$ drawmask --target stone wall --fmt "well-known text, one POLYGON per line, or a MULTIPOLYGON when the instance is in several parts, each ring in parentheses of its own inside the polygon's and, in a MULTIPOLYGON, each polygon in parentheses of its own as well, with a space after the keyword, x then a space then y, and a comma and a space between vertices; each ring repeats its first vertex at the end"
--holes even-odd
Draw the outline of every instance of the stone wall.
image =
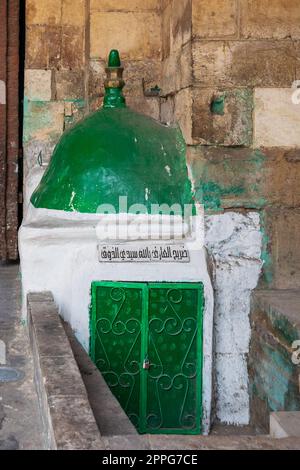
POLYGON ((65 128, 88 112, 101 105, 105 62, 109 49, 117 46, 120 50, 125 67, 126 95, 130 106, 165 122, 179 122, 186 140, 190 147, 189 162, 198 197, 209 212, 231 209, 259 210, 262 216, 264 236, 264 275, 260 282, 262 286, 276 288, 295 288, 300 286, 300 259, 280 240, 289 239, 290 248, 296 240, 299 225, 300 125, 299 105, 292 102, 292 83, 300 77, 300 6, 298 0, 176 0, 124 0, 117 2, 110 0, 28 0, 26 19, 25 124, 24 133, 24 171, 25 179, 32 168, 48 162, 54 146, 65 128), (160 98, 153 96, 152 88, 157 85, 161 88, 160 98), (289 222, 277 224, 283 218, 289 222))
POLYGON ((162 55, 161 98, 161 121, 168 123, 179 122, 183 134, 187 143, 191 144, 192 114, 191 116, 192 81, 192 0, 166 0, 162 2, 162 55))
MULTIPOLYGON (((236 225, 235 213, 249 214, 255 212, 260 222, 263 269, 259 284, 263 288, 295 289, 300 287, 300 251, 297 247, 299 238, 300 218, 299 204, 300 150, 300 104, 292 101, 292 96, 298 100, 299 96, 295 91, 295 81, 299 79, 300 43, 300 4, 298 0, 189 0, 181 1, 162 1, 162 86, 161 120, 168 122, 179 122, 188 146, 188 163, 197 198, 206 208, 209 238, 210 226, 224 211, 222 230, 227 244, 226 232, 236 225)), ((250 293, 256 287, 254 269, 251 285, 247 291, 249 262, 257 263, 257 282, 260 270, 257 255, 246 255, 237 242, 234 256, 229 248, 228 256, 222 257, 222 246, 218 246, 220 251, 212 250, 208 239, 208 250, 212 261, 215 291, 215 325, 216 415, 220 420, 235 423, 246 423, 249 417, 247 390, 247 358, 249 351, 250 327, 249 323, 250 293), (231 298, 231 294, 238 286, 248 292, 238 306, 231 298), (235 276, 232 263, 237 271, 235 287, 228 284, 235 276), (224 340, 229 334, 232 341, 231 345, 224 340), (223 337, 218 334, 221 328, 223 337)), ((235 242, 229 241, 232 249, 235 242)))
MULTIPOLYGON (((300 2, 295 0, 193 0, 192 5, 192 83, 190 87, 190 108, 191 124, 186 138, 189 145, 188 158, 197 198, 204 203, 207 213, 256 212, 260 219, 262 246, 263 274, 260 278, 260 287, 283 289, 300 287, 300 252, 297 241, 300 226, 299 207, 300 143, 300 105, 292 102, 293 82, 299 78, 300 2)), ((222 329, 222 338, 216 333, 215 363, 216 367, 216 415, 222 421, 236 423, 247 422, 248 405, 247 388, 247 358, 249 351, 249 343, 241 341, 248 327, 250 304, 236 305, 229 293, 222 292, 227 287, 226 276, 233 281, 232 290, 247 288, 246 278, 242 271, 247 269, 249 261, 254 262, 256 257, 249 255, 247 260, 242 249, 236 244, 236 254, 234 258, 240 270, 235 281, 228 259, 223 260, 222 270, 215 266, 215 331, 222 329), (233 321, 236 337, 229 351, 223 339, 232 331, 233 321), (242 343, 244 347, 240 349, 235 346, 242 343), (225 315, 228 307, 231 315, 225 315)), ((215 253, 210 253, 215 265, 215 253)), ((254 281, 250 290, 256 287, 254 281)))
POLYGON ((199 198, 203 200, 208 211, 233 210, 257 210, 261 214, 262 228, 264 236, 264 268, 260 286, 275 288, 300 288, 300 259, 296 252, 298 230, 300 225, 299 211, 300 143, 300 104, 292 103, 292 83, 299 78, 300 44, 300 4, 298 0, 198 0, 193 2, 192 21, 192 52, 193 74, 192 99, 192 127, 189 141, 193 143, 190 153, 190 162, 199 198))
POLYGON ((162 101, 161 117, 165 122, 179 121, 189 147, 189 162, 198 197, 205 205, 207 211, 216 212, 230 209, 239 210, 256 210, 260 212, 264 237, 264 268, 260 286, 274 288, 298 288, 300 284, 300 259, 293 249, 297 242, 297 235, 300 222, 299 214, 300 138, 300 105, 291 102, 299 74, 300 48, 300 5, 298 0, 188 0, 180 2, 165 0, 162 12, 162 93, 166 99, 162 101))
POLYGON ((161 33, 160 4, 159 0, 123 0, 119 2, 111 0, 28 0, 26 8, 26 46, 24 115, 24 151, 25 207, 31 191, 39 180, 51 156, 54 147, 64 130, 86 114, 101 105, 103 93, 104 70, 109 50, 113 48, 119 48, 125 70, 124 77, 127 83, 125 90, 129 106, 159 119, 160 115, 159 98, 152 96, 151 88, 159 84, 161 59, 161 33))

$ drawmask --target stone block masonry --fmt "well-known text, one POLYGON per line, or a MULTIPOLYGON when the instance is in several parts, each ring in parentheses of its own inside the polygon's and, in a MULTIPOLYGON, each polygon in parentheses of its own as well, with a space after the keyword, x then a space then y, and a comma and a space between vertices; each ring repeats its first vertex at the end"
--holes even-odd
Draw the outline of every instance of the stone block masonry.
POLYGON ((271 5, 269 0, 249 0, 245 1, 241 1, 241 37, 246 39, 255 38, 286 39, 284 38, 300 39, 300 30, 299 26, 300 18, 300 6, 298 0, 272 0, 271 5))
POLYGON ((225 146, 250 146, 252 142, 252 113, 253 109, 252 90, 245 88, 229 89, 227 90, 206 88, 204 89, 195 87, 193 93, 192 120, 193 120, 192 137, 193 141, 207 145, 213 145, 217 144, 225 146))
POLYGON ((126 37, 126 42, 124 42, 121 51, 123 59, 142 60, 152 58, 160 59, 160 49, 161 45, 160 38, 160 24, 155 11, 145 12, 101 12, 95 11, 91 17, 90 43, 91 45, 90 54, 91 58, 100 58, 106 61, 110 50, 114 48, 116 43, 120 42, 121 37, 126 37), (147 34, 145 34, 145 25, 147 25, 147 34))
MULTIPOLYGON (((189 48, 191 73, 190 80, 183 84, 177 79, 172 89, 167 89, 166 101, 162 105, 161 117, 169 122, 179 120, 189 147, 188 158, 198 200, 203 202, 207 211, 214 212, 232 209, 239 211, 254 209, 261 213, 264 248, 262 254, 264 265, 260 285, 269 287, 284 286, 296 288, 300 286, 297 273, 298 259, 295 236, 299 228, 298 214, 299 206, 298 190, 299 150, 299 104, 292 102, 292 86, 299 74, 299 44, 300 28, 298 20, 300 13, 299 1, 277 0, 273 2, 245 0, 200 0, 191 2, 190 22, 191 32, 186 38, 185 48, 189 48), (275 221, 279 220, 276 214, 290 221, 286 226, 286 243, 276 228, 275 221), (184 104, 177 96, 182 96, 186 87, 189 91, 185 93, 184 104)), ((163 13, 167 19, 169 7, 175 2, 168 2, 163 13)), ((172 30, 170 39, 162 36, 169 49, 172 39, 172 30)), ((168 60, 163 58, 163 63, 171 75, 168 60)), ((180 70, 173 76, 180 77, 184 72, 180 70)), ((169 86, 173 81, 168 77, 169 86)))
POLYGON ((104 69, 109 49, 119 47, 126 71, 125 78, 128 84, 126 92, 129 103, 133 108, 160 119, 160 100, 148 93, 150 89, 160 84, 160 70, 161 48, 159 1, 153 0, 140 2, 124 1, 117 5, 112 1, 68 0, 52 0, 48 1, 28 0, 26 7, 26 41, 24 119, 24 148, 25 206, 30 198, 26 186, 31 186, 31 173, 42 175, 43 171, 39 171, 39 166, 42 160, 44 171, 54 147, 63 132, 87 113, 98 108, 102 103, 104 69))
POLYGON ((33 101, 51 101, 52 95, 52 70, 45 70, 27 69, 25 75, 25 88, 24 93, 28 100, 33 101))
POLYGON ((257 148, 261 146, 268 147, 300 147, 300 103, 292 102, 293 91, 290 86, 289 88, 259 88, 255 90, 254 107, 254 121, 255 125, 254 132, 254 144, 257 148))
MULTIPOLYGON (((184 84, 180 79, 184 72, 171 73, 172 29, 169 40, 165 35, 169 6, 165 6, 165 24, 162 37, 165 42, 166 59, 163 55, 163 65, 169 73, 166 100, 162 105, 162 118, 169 122, 179 120, 188 146, 188 162, 197 200, 203 203, 207 213, 240 212, 247 214, 254 210, 261 221, 262 252, 256 256, 257 268, 256 278, 261 287, 299 289, 299 246, 297 234, 299 230, 299 105, 292 103, 292 84, 299 76, 299 23, 300 5, 298 1, 200 0, 191 2, 190 26, 192 31, 183 47, 189 50, 191 69, 190 79, 184 84), (259 262, 264 266, 260 277, 259 262), (178 97, 183 96, 183 89, 185 94, 184 103, 178 97)), ((215 274, 214 283, 215 287, 216 375, 216 414, 220 420, 230 422, 246 422, 249 418, 247 376, 249 347, 237 349, 235 341, 226 341, 227 333, 236 331, 239 347, 248 330, 250 340, 250 325, 244 318, 244 328, 234 312, 244 313, 246 304, 249 312, 250 291, 239 306, 229 293, 240 285, 247 290, 246 271, 236 277, 226 262, 215 274), (219 284, 227 280, 233 280, 226 293, 219 284), (232 308, 227 315, 225 310, 229 304, 232 308), (235 388, 237 400, 231 394, 235 388), (227 322, 232 322, 231 330, 227 322)), ((222 233, 230 229, 232 221, 231 217, 222 223, 222 233)), ((240 252, 235 260, 242 270, 243 257, 240 252)), ((208 249, 212 261, 217 251, 222 252, 220 245, 213 253, 208 249)), ((291 400, 296 400, 296 392, 291 391, 291 400)), ((238 241, 234 240, 232 246, 238 250, 238 241)))
POLYGON ((223 38, 231 39, 237 37, 239 32, 238 17, 238 0, 218 0, 214 1, 204 0, 199 0, 193 3, 192 21, 193 25, 193 33, 196 38, 218 38, 225 39, 223 38))
POLYGON ((290 87, 296 77, 296 69, 298 53, 297 50, 297 43, 288 38, 284 40, 252 40, 246 41, 236 40, 232 41, 216 40, 197 40, 193 41, 193 53, 194 73, 195 83, 200 86, 205 87, 217 86, 252 87, 290 87))

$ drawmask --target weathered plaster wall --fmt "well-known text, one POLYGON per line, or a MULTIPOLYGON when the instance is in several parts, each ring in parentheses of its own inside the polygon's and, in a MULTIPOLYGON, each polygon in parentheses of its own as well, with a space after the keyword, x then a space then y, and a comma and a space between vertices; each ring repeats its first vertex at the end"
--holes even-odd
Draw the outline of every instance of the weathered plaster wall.
POLYGON ((249 212, 245 214, 234 212, 227 212, 223 214, 206 215, 206 245, 212 265, 212 282, 214 289, 214 367, 216 399, 216 416, 223 422, 238 424, 247 424, 249 420, 249 403, 247 363, 251 333, 249 316, 250 312, 250 300, 251 292, 256 288, 261 270, 261 247, 262 237, 259 216, 256 212, 249 212))
MULTIPOLYGON (((58 210, 38 209, 31 206, 19 232, 19 242, 22 272, 23 318, 26 318, 26 297, 28 292, 51 291, 64 319, 69 322, 82 345, 88 350, 90 335, 89 314, 91 282, 97 280, 148 282, 202 282, 204 286, 205 305, 203 315, 203 361, 202 374, 203 378, 202 401, 202 432, 208 434, 211 422, 212 383, 213 313, 213 291, 206 261, 206 253, 202 243, 202 235, 199 227, 203 226, 203 213, 199 214, 190 226, 192 230, 186 234, 185 244, 190 253, 190 263, 157 263, 119 263, 117 269, 115 263, 98 263, 98 243, 107 239, 109 232, 102 221, 108 216, 101 214, 66 212, 58 210)), ((132 215, 126 220, 133 234, 144 234, 148 243, 155 245, 158 239, 162 242, 159 231, 156 239, 149 240, 149 224, 153 224, 153 216, 132 215)), ((132 239, 120 243, 125 247, 136 246, 136 236, 132 235, 132 239)), ((116 220, 124 226, 124 218, 117 214, 116 220)), ((164 221, 164 228, 171 230, 168 222, 164 221)), ((169 221, 173 228, 173 221, 169 221)))

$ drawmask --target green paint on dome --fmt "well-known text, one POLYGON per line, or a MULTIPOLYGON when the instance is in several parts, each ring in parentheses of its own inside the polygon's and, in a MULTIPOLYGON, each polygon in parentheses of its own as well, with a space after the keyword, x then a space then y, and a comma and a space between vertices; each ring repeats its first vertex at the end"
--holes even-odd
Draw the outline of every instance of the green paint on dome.
MULTIPOLYGON (((109 57, 109 66, 113 65, 115 69, 107 68, 107 78, 105 82, 105 95, 103 108, 91 114, 65 132, 55 149, 50 163, 39 185, 31 197, 32 204, 37 208, 42 208, 85 213, 97 213, 102 204, 111 205, 106 210, 111 213, 128 212, 136 212, 136 204, 143 204, 148 212, 153 212, 153 205, 179 205, 183 212, 185 204, 193 204, 193 197, 186 167, 186 146, 179 128, 165 126, 151 118, 135 112, 127 107, 122 92, 124 84, 118 51, 112 50, 109 57), (119 206, 119 198, 127 195, 127 210, 119 206)), ((157 213, 168 213, 168 207, 162 208, 157 213)))
POLYGON ((128 196, 128 207, 134 204, 144 204, 150 213, 151 204, 182 205, 192 203, 192 194, 185 161, 185 143, 179 128, 169 128, 150 118, 137 113, 127 108, 102 108, 89 116, 64 133, 54 152, 50 163, 39 185, 32 196, 31 201, 35 207, 95 214, 100 204, 111 204, 119 213, 119 196, 128 196))

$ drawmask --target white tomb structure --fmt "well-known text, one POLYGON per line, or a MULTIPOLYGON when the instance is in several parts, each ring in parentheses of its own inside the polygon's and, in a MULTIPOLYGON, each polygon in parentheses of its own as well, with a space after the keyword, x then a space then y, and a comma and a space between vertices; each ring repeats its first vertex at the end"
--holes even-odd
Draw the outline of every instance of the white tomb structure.
MULTIPOLYGON (((258 214, 246 216, 229 213, 206 218, 207 236, 204 236, 204 212, 202 206, 194 201, 185 161, 185 144, 178 128, 170 128, 126 108, 122 90, 122 68, 118 62, 110 61, 103 108, 89 116, 65 133, 55 150, 49 166, 27 204, 19 236, 23 297, 23 314, 26 319, 26 297, 29 292, 51 291, 61 315, 71 326, 82 345, 90 352, 91 331, 91 289, 94 282, 137 284, 165 283, 169 285, 202 285, 204 301, 199 335, 201 347, 198 351, 201 365, 201 433, 208 434, 211 424, 213 359, 217 360, 217 416, 227 422, 246 424, 249 418, 249 409, 245 363, 250 336, 249 315, 250 293, 256 286, 261 266, 260 258, 261 240, 258 214), (228 317, 231 313, 237 317, 236 327, 242 334, 242 347, 230 352, 230 333, 232 326, 228 317), (207 266, 207 250, 204 245, 208 248, 213 267, 213 276, 217 297, 215 326, 217 333, 216 351, 213 351, 214 294, 207 266), (235 287, 239 273, 246 276, 247 286, 245 290, 235 287), (167 212, 166 206, 172 209, 176 203, 183 210, 167 212), (231 302, 232 310, 225 298, 234 299, 237 294, 240 302, 231 302), (236 383, 244 391, 239 395, 235 389, 236 383), (164 206, 157 214, 150 208, 164 206), (242 253, 241 264, 238 253, 242 253), (123 204, 126 199, 126 211, 123 204)), ((35 168, 27 184, 28 193, 38 178, 35 168)))

